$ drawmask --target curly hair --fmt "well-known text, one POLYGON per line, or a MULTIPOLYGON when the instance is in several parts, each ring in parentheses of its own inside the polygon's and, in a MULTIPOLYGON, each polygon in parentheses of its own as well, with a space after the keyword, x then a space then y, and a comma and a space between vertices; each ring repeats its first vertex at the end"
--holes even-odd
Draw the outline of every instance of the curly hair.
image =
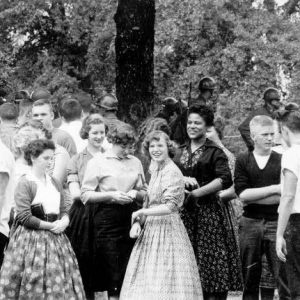
POLYGON ((200 105, 194 104, 188 110, 188 116, 192 114, 198 114, 204 121, 207 127, 210 127, 214 125, 214 115, 213 110, 209 107, 204 105, 200 105))
POLYGON ((133 127, 130 125, 126 123, 119 121, 116 125, 109 129, 107 137, 108 142, 112 144, 126 145, 135 144, 136 142, 136 133, 133 127))
POLYGON ((32 128, 41 130, 45 135, 45 137, 49 140, 53 139, 52 138, 52 133, 44 127, 43 123, 40 121, 31 119, 27 121, 20 126, 20 129, 26 127, 32 127, 32 128))
POLYGON ((24 157, 28 164, 28 165, 32 165, 32 158, 36 158, 40 156, 44 151, 49 149, 54 151, 55 150, 55 146, 53 142, 49 140, 43 139, 38 139, 30 142, 25 149, 24 153, 24 157))
POLYGON ((175 156, 176 150, 177 149, 175 143, 171 141, 168 135, 164 132, 160 130, 156 130, 149 133, 144 140, 142 145, 143 147, 143 152, 148 158, 150 157, 149 150, 150 143, 153 141, 160 141, 160 140, 162 137, 165 141, 167 145, 169 157, 172 158, 175 156))
POLYGON ((89 135, 89 131, 91 130, 91 125, 102 124, 104 124, 105 128, 105 133, 106 135, 108 131, 108 127, 105 122, 103 117, 99 114, 97 113, 93 113, 95 114, 91 114, 85 118, 84 118, 80 132, 80 137, 83 139, 88 139, 89 135))

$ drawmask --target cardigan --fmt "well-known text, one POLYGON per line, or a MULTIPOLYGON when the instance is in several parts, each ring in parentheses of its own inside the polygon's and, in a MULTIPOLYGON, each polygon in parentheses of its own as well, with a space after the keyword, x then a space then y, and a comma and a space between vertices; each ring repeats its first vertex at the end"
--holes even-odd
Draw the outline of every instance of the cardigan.
MULTIPOLYGON (((15 198, 17 215, 16 216, 16 223, 24 226, 31 229, 39 229, 41 221, 40 219, 32 215, 31 210, 31 204, 35 197, 37 190, 37 185, 35 181, 29 180, 24 174, 20 179, 15 191, 15 198)), ((51 181, 56 188, 61 194, 60 209, 60 216, 67 214, 67 208, 64 199, 62 186, 51 177, 51 181)))

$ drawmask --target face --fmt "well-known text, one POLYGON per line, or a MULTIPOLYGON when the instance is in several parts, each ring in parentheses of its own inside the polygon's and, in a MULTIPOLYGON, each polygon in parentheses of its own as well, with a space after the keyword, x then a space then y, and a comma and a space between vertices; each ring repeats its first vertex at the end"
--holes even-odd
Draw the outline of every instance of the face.
POLYGON ((43 171, 46 172, 47 168, 49 168, 54 157, 54 151, 50 149, 46 149, 36 158, 32 158, 32 162, 33 166, 38 168, 43 171))
POLYGON ((188 116, 187 127, 187 133, 190 139, 193 140, 201 138, 204 136, 205 136, 207 129, 206 124, 204 120, 200 115, 193 113, 188 116))
POLYGON ((39 106, 36 106, 32 108, 32 117, 33 119, 41 121, 45 127, 48 130, 52 128, 52 120, 54 119, 54 115, 49 106, 50 105, 43 105, 39 106))
POLYGON ((220 140, 217 132, 214 126, 209 127, 207 128, 206 137, 212 141, 214 142, 218 142, 220 140))
POLYGON ((89 133, 88 140, 89 144, 96 148, 100 148, 105 137, 105 125, 103 124, 92 124, 89 133))
POLYGON ((123 158, 127 157, 128 155, 132 155, 134 151, 134 145, 132 144, 125 145, 119 144, 114 144, 114 146, 115 152, 118 157, 122 159, 123 158))
POLYGON ((157 142, 157 140, 152 140, 149 145, 149 153, 152 160, 157 162, 160 163, 164 161, 169 157, 168 148, 167 144, 164 138, 160 138, 157 142))
POLYGON ((274 139, 274 126, 257 126, 257 127, 254 133, 251 135, 255 145, 255 148, 258 148, 262 150, 269 150, 272 148, 274 139))

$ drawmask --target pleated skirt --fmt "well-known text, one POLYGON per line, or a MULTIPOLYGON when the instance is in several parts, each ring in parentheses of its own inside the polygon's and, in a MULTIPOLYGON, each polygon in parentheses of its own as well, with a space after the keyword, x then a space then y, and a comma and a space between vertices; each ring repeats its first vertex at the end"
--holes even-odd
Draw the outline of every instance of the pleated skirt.
POLYGON ((196 300, 202 299, 202 293, 200 280, 194 253, 188 235, 178 213, 165 216, 156 216, 148 217, 143 230, 136 242, 130 257, 122 287, 120 300, 196 300))

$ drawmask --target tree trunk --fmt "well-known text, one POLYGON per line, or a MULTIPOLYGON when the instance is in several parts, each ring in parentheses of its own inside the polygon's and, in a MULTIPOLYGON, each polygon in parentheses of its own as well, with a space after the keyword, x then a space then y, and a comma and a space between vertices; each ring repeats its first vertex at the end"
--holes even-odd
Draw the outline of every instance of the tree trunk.
POLYGON ((153 57, 154 47, 154 34, 155 12, 155 0, 119 0, 117 11, 114 18, 115 20, 117 33, 115 42, 116 56, 116 92, 119 103, 119 116, 122 120, 136 124, 139 119, 145 118, 151 107, 153 98, 153 87, 154 65, 153 57))

